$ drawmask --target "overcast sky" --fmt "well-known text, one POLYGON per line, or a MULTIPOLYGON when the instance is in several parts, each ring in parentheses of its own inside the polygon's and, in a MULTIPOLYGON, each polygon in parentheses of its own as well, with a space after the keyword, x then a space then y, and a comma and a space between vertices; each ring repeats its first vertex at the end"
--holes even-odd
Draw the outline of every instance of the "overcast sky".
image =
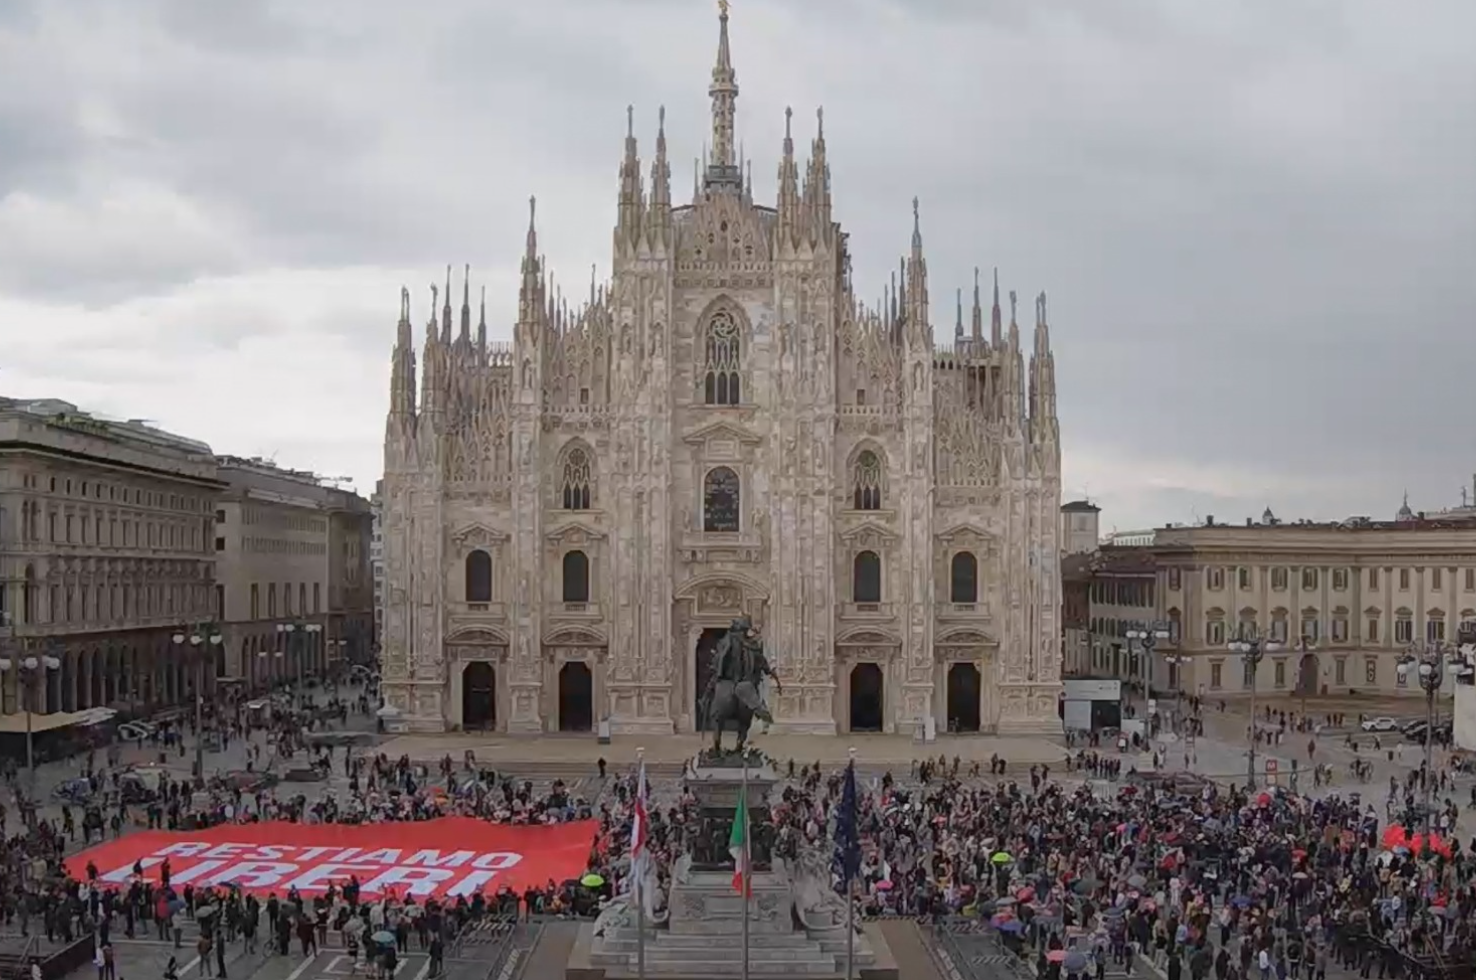
MULTIPOLYGON (((741 90, 737 120, 761 198, 772 199, 785 105, 792 105, 802 147, 823 104, 837 217, 851 233, 858 288, 873 297, 909 241, 912 196, 919 195, 938 339, 951 338, 954 290, 991 265, 1024 299, 1049 292, 1068 497, 1089 494, 1103 506, 1104 528, 1259 513, 1268 504, 1284 517, 1392 516, 1405 486, 1416 509, 1452 505, 1476 468, 1476 178, 1476 5, 1467 0, 1031 0, 733 0, 731 42, 741 90)), ((418 323, 445 264, 469 262, 487 288, 493 336, 510 338, 528 195, 539 195, 540 241, 563 282, 605 278, 628 102, 648 164, 658 105, 665 103, 676 193, 684 201, 705 133, 717 10, 704 0, 436 0, 418 5, 382 0, 0 0, 0 393, 64 398, 101 413, 147 418, 230 452, 354 478, 367 491, 380 471, 389 364, 401 283, 411 286, 418 323)))

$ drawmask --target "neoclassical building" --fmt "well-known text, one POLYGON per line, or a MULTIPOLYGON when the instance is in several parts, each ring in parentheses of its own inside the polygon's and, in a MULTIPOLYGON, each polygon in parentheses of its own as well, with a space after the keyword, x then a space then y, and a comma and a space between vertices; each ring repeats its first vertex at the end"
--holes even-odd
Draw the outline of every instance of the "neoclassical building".
POLYGON ((822 115, 803 164, 797 157, 787 109, 775 201, 759 203, 733 140, 737 84, 723 12, 711 85, 711 142, 688 203, 673 201, 663 112, 647 180, 632 127, 625 140, 613 237, 613 278, 574 304, 552 287, 530 211, 513 342, 488 342, 485 313, 474 323, 469 284, 463 284, 459 314, 436 287, 418 359, 408 291, 403 294, 392 367, 381 522, 384 560, 383 690, 408 731, 486 728, 515 732, 588 729, 607 717, 616 733, 667 733, 700 728, 696 707, 713 643, 734 617, 746 613, 762 626, 785 689, 771 700, 781 728, 798 732, 911 731, 926 717, 942 730, 1039 731, 1056 728, 1060 671, 1059 584, 1060 442, 1044 294, 1036 300, 1032 339, 1023 341, 1011 292, 1006 320, 995 281, 992 309, 981 306, 977 273, 968 315, 960 291, 952 347, 935 343, 917 201, 910 247, 879 304, 860 303, 852 281, 849 239, 834 218, 822 115))

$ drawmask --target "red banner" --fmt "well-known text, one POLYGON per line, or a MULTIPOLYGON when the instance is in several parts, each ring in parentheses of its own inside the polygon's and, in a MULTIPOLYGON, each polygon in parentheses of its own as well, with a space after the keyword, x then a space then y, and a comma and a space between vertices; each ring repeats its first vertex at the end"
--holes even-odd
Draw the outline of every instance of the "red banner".
POLYGON ((505 885, 520 893, 526 888, 580 877, 585 872, 598 825, 592 820, 545 826, 499 825, 462 816, 425 821, 355 825, 277 822, 223 825, 195 832, 145 831, 94 847, 66 860, 71 875, 84 881, 91 861, 105 883, 126 884, 139 863, 146 879, 157 881, 167 860, 172 886, 233 885, 258 895, 285 894, 292 886, 305 893, 321 891, 357 875, 363 895, 461 896, 495 892, 505 885))

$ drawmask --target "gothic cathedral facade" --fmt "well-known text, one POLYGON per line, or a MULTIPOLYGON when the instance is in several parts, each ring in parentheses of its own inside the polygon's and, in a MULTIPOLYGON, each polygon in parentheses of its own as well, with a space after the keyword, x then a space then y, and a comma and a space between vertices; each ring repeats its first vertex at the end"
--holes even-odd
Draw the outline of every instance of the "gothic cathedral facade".
POLYGON ((968 327, 960 294, 953 346, 935 344, 917 202, 910 250, 879 305, 859 303, 852 287, 848 238, 833 217, 822 115, 802 170, 787 123, 774 204, 758 204, 733 142, 737 85, 724 10, 711 86, 712 142, 688 204, 673 204, 663 117, 647 182, 632 131, 625 140, 610 279, 573 307, 552 289, 530 213, 513 341, 489 343, 464 285, 458 328, 449 293, 436 297, 417 364, 408 292, 402 295, 385 443, 383 691, 401 730, 535 732, 591 729, 607 718, 615 735, 699 730, 697 705, 715 638, 740 614, 759 624, 784 687, 768 696, 780 729, 805 733, 946 731, 1033 732, 1056 730, 1060 682, 1059 565, 1060 442, 1044 294, 1037 298, 1031 350, 1024 351, 1012 292, 1006 321, 995 282, 987 329, 976 277, 968 327))

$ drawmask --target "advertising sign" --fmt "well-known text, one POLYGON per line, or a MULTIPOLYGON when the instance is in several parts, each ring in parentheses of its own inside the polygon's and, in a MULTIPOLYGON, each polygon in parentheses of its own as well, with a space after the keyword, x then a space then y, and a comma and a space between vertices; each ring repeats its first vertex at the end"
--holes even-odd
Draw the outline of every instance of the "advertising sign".
POLYGON ((1064 695, 1067 700, 1110 700, 1117 701, 1121 699, 1121 681, 1114 679, 1101 679, 1067 678, 1062 681, 1064 695))
POLYGON ((356 875, 364 896, 385 894, 452 897, 494 892, 506 884, 515 891, 580 877, 585 871, 599 823, 592 820, 545 826, 501 825, 464 817, 450 817, 427 821, 355 825, 276 822, 225 825, 191 832, 145 831, 97 846, 66 859, 67 869, 75 878, 86 880, 88 863, 93 863, 102 881, 121 884, 129 880, 137 863, 146 879, 158 881, 167 860, 171 886, 231 885, 263 897, 274 891, 280 895, 294 887, 305 893, 323 891, 356 875))

